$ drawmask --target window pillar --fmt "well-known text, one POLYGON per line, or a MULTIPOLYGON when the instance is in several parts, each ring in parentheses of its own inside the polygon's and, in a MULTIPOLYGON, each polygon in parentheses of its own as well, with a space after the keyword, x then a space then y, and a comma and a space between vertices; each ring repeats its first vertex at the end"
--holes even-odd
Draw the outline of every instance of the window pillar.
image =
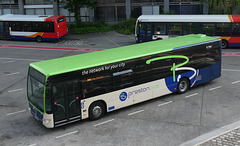
POLYGON ((127 20, 130 19, 131 15, 131 0, 125 0, 126 6, 126 18, 127 20))
POLYGON ((55 1, 53 1, 53 15, 59 15, 59 0, 55 1))
POLYGON ((21 14, 25 14, 24 7, 24 0, 18 0, 18 10, 19 8, 18 13, 21 14))
POLYGON ((170 6, 169 0, 164 0, 164 13, 169 13, 169 4, 170 6))
POLYGON ((204 1, 203 4, 203 14, 209 14, 209 4, 208 0, 206 1, 204 1))

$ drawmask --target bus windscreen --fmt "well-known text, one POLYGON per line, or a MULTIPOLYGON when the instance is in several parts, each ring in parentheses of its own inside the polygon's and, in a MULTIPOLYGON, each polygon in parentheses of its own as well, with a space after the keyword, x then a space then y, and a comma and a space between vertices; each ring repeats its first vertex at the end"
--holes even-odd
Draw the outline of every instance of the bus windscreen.
POLYGON ((28 80, 27 84, 28 88, 27 93, 29 102, 31 103, 38 109, 42 112, 44 112, 44 86, 45 76, 37 71, 30 67, 29 69, 28 80))

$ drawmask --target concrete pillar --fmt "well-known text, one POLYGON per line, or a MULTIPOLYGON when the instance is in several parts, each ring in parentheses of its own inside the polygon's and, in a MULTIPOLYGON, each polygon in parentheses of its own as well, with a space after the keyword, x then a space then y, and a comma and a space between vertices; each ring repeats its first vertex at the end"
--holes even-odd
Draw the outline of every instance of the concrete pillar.
POLYGON ((169 0, 164 0, 164 13, 169 13, 169 8, 170 4, 169 0))
POLYGON ((24 0, 18 0, 18 8, 19 6, 18 10, 19 8, 18 13, 21 14, 25 14, 24 7, 24 0))
POLYGON ((53 1, 53 15, 59 15, 59 0, 55 1, 53 1))
POLYGON ((131 0, 125 0, 126 6, 126 18, 127 20, 130 19, 131 15, 131 0))
POLYGON ((207 15, 208 13, 209 15, 209 4, 208 0, 204 2, 203 5, 203 14, 207 15))

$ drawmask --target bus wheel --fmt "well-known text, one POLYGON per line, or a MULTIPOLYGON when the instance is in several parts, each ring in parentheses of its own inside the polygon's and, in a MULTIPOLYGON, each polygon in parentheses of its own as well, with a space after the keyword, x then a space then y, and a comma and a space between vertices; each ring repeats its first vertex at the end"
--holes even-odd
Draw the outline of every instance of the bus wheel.
POLYGON ((89 116, 90 120, 97 120, 103 117, 105 113, 105 105, 101 102, 96 102, 92 103, 89 109, 89 116))
POLYGON ((222 40, 222 48, 224 49, 228 47, 228 41, 226 40, 222 40))
POLYGON ((189 89, 189 80, 185 78, 182 78, 178 84, 177 91, 178 89, 178 93, 181 93, 179 94, 184 93, 189 89))
POLYGON ((37 42, 42 42, 43 40, 44 39, 40 36, 37 36, 36 39, 37 42))

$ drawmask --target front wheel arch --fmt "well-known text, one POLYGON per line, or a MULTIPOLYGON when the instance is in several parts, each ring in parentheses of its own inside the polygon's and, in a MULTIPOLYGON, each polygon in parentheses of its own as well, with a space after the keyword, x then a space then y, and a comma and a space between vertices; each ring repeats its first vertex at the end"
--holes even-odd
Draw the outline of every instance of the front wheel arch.
POLYGON ((89 107, 89 119, 92 120, 97 120, 102 118, 105 114, 107 110, 106 111, 106 107, 107 107, 105 102, 101 100, 100 101, 96 101, 92 103, 89 107))

